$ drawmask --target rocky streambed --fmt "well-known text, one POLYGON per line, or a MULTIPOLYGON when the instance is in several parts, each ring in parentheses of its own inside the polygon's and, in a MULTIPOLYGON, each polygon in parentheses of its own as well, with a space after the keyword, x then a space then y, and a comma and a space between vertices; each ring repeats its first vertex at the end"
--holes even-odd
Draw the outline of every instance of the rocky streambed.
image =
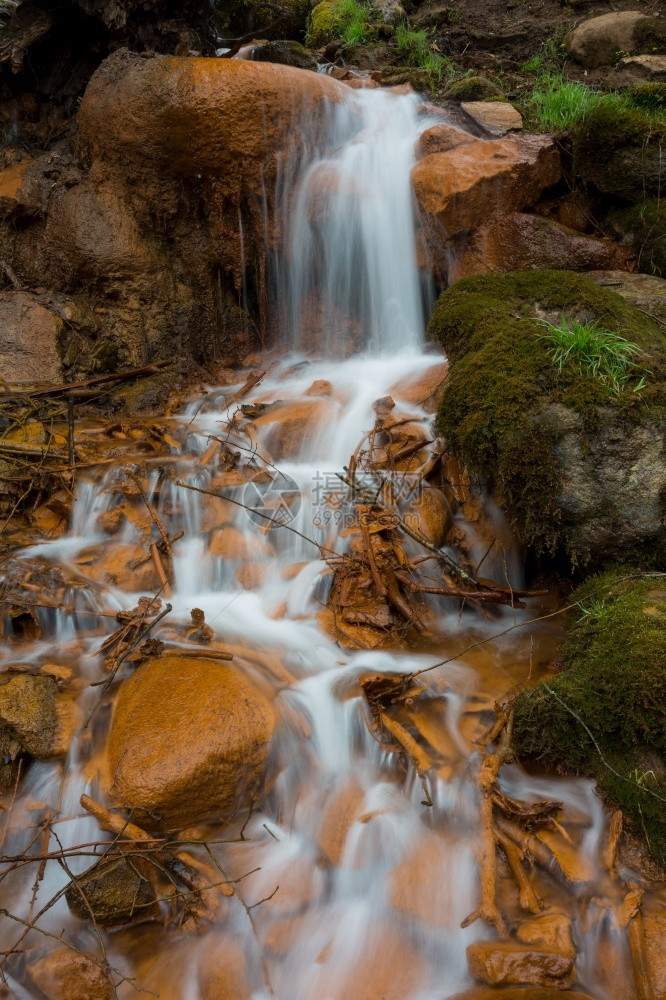
POLYGON ((166 998, 466 998, 644 1000, 666 992, 661 945, 663 924, 659 645, 663 628, 663 322, 660 279, 627 275, 621 246, 564 227, 546 207, 562 196, 562 155, 549 137, 491 132, 499 116, 461 120, 409 92, 354 89, 324 74, 243 60, 135 56, 121 51, 101 65, 82 99, 75 149, 34 158, 0 174, 5 233, 14 253, 0 311, 10 335, 2 347, 3 564, 0 729, 2 797, 2 989, 20 998, 125 997, 144 989, 166 998), (563 322, 622 330, 641 354, 621 385, 554 365, 544 331, 563 322), (627 655, 626 740, 596 741, 599 667, 619 634, 627 655), (634 563, 570 596, 571 566, 596 568, 614 556, 634 563), (573 620, 590 656, 577 658, 561 640, 573 620), (654 655, 640 657, 644 620, 654 655), (619 776, 620 786, 602 780, 606 764, 619 776))

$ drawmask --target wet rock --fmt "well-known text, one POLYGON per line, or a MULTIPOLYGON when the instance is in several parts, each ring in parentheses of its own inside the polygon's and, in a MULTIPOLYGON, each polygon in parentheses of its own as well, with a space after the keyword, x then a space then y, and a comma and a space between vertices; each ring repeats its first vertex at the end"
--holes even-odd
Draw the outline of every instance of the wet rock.
POLYGON ((62 366, 59 350, 59 340, 65 327, 59 318, 41 304, 38 297, 30 293, 21 291, 0 291, 0 378, 10 382, 45 382, 60 383, 62 379, 62 366))
POLYGON ((261 439, 267 448, 273 460, 294 458, 300 453, 304 436, 308 434, 316 435, 318 427, 335 413, 331 403, 321 398, 313 398, 309 400, 299 400, 279 406, 254 421, 254 425, 261 434, 261 439))
MULTIPOLYGON (((389 877, 389 898, 392 907, 428 926, 440 928, 457 928, 465 915, 465 901, 460 899, 455 888, 456 879, 452 867, 452 847, 444 838, 431 834, 421 836, 406 853, 389 877), (432 874, 435 870, 438 874, 437 881, 433 882, 432 874)), ((455 863, 461 863, 459 857, 455 863)))
POLYGON ((515 988, 503 989, 500 993, 494 988, 480 986, 456 995, 450 1000, 595 1000, 590 995, 575 991, 563 991, 556 987, 515 988))
MULTIPOLYGON (((353 996, 354 1000, 401 1000, 425 987, 427 974, 422 958, 404 934, 400 934, 390 925, 377 922, 366 933, 361 947, 355 950, 358 956, 350 965, 349 960, 350 935, 340 935, 346 946, 336 947, 336 942, 324 950, 317 960, 318 973, 313 991, 314 996, 353 996)), ((331 938, 335 933, 335 928, 331 927, 331 938)))
POLYGON ((389 393, 405 403, 422 407, 428 412, 433 412, 438 404, 442 389, 448 373, 448 362, 442 362, 415 376, 403 379, 396 383, 390 388, 389 393))
POLYGON ((501 137, 512 131, 520 131, 523 126, 522 116, 509 102, 497 101, 482 102, 463 102, 461 106, 463 111, 486 132, 495 137, 501 137))
POLYGON ((521 943, 541 945, 569 956, 575 959, 575 951, 571 931, 571 920, 566 914, 558 912, 546 912, 526 921, 516 930, 516 937, 521 943))
POLYGON ((417 497, 412 500, 404 514, 405 521, 413 529, 425 536, 431 544, 441 548, 453 524, 453 514, 448 501, 442 491, 428 484, 423 484, 417 497))
POLYGON ((49 953, 30 966, 30 975, 35 984, 48 1000, 112 1000, 116 995, 113 983, 109 975, 88 957, 66 948, 62 948, 49 953))
POLYGON ((534 269, 553 269, 582 271, 619 268, 628 264, 628 252, 622 247, 612 242, 584 235, 541 216, 524 213, 512 213, 489 226, 476 230, 454 255, 449 274, 451 283, 474 274, 482 274, 491 271, 512 271, 534 269))
POLYGON ((655 997, 661 997, 666 996, 666 956, 663 945, 666 938, 666 913, 658 899, 655 905, 651 903, 643 906, 644 933, 649 974, 655 997))
POLYGON ((3 757, 8 756, 13 760, 21 751, 39 759, 46 759, 63 755, 67 752, 74 726, 74 713, 72 705, 58 694, 58 686, 54 677, 25 673, 0 676, 0 751, 3 757))
POLYGON ((475 979, 492 986, 513 986, 522 985, 545 986, 558 985, 565 986, 569 984, 569 978, 573 969, 575 955, 563 954, 559 951, 548 949, 534 949, 512 941, 481 941, 467 947, 467 955, 470 973, 475 979))
POLYGON ((444 153, 431 154, 417 164, 412 172, 413 185, 433 259, 438 270, 446 270, 446 254, 443 250, 448 239, 463 232, 468 232, 510 213, 524 209, 535 202, 543 190, 556 183, 561 175, 560 156, 551 140, 545 137, 525 137, 509 136, 499 140, 478 141, 444 153))
POLYGON ((427 130, 420 136, 415 149, 416 162, 432 154, 448 152, 461 146, 477 141, 475 136, 461 128, 447 123, 441 123, 427 130))
POLYGON ((214 530, 211 535, 209 550, 210 554, 218 558, 238 561, 242 560, 259 559, 270 557, 275 552, 269 542, 254 529, 247 533, 232 525, 225 525, 214 530))
POLYGON ((98 582, 110 584, 130 593, 147 592, 154 592, 161 587, 147 546, 127 544, 108 544, 102 548, 97 547, 83 552, 76 558, 76 563, 82 573, 87 577, 98 582))
POLYGON ((122 856, 98 862, 69 884, 65 894, 70 911, 82 920, 90 922, 93 917, 98 926, 113 927, 157 919, 160 912, 153 881, 153 868, 150 862, 140 857, 129 858, 122 856))
POLYGON ((325 857, 334 865, 338 865, 342 856, 346 840, 352 825, 361 813, 364 799, 364 791, 356 781, 352 779, 344 784, 328 797, 317 839, 320 848, 325 857))
POLYGON ((273 714, 270 704, 237 667, 218 660, 167 655, 142 665, 133 677, 123 683, 117 700, 108 741, 107 756, 112 795, 117 802, 141 815, 151 827, 183 827, 209 817, 229 813, 248 805, 262 778, 273 726, 273 714))
POLYGON ((251 992, 249 981, 249 972, 243 951, 233 939, 220 939, 216 936, 215 942, 206 949, 205 956, 199 965, 198 976, 199 1000, 250 1000, 251 992))
POLYGON ((258 45, 253 48, 251 57, 253 61, 268 62, 304 69, 317 70, 317 63, 310 51, 297 41, 283 40, 275 40, 258 45))
POLYGON ((638 11, 620 11, 606 14, 584 21, 565 37, 564 43, 568 53, 574 60, 587 68, 594 68, 606 65, 612 65, 617 59, 620 53, 633 54, 637 52, 637 29, 641 22, 650 20, 646 15, 638 11))

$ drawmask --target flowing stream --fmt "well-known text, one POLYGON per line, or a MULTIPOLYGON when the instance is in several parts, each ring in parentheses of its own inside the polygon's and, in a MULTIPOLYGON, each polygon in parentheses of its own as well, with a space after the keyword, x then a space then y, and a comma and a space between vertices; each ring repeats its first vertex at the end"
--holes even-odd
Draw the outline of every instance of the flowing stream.
MULTIPOLYGON (((194 931, 149 924, 104 935, 109 964, 164 999, 443 1000, 473 986, 465 948, 497 934, 479 920, 464 929, 461 922, 478 906, 480 814, 475 779, 495 700, 547 667, 555 653, 559 626, 548 621, 518 628, 549 605, 531 598, 526 609, 479 613, 444 597, 430 597, 431 635, 415 648, 348 650, 334 640, 324 618, 331 573, 313 541, 343 554, 350 545, 340 473, 375 418, 374 401, 390 395, 408 419, 428 429, 433 412, 415 391, 444 359, 424 343, 424 324, 433 298, 427 274, 419 271, 410 178, 415 140, 433 121, 416 96, 351 90, 348 103, 335 110, 316 154, 283 168, 280 196, 287 237, 275 277, 284 352, 257 362, 268 374, 241 400, 253 417, 252 436, 238 430, 237 403, 227 404, 248 378, 242 371, 165 421, 164 461, 149 465, 147 496, 171 536, 182 535, 174 545, 171 628, 199 607, 218 640, 236 651, 234 660, 269 690, 277 713, 266 794, 241 824, 208 828, 209 850, 229 877, 240 880, 215 921, 194 931), (425 697, 411 709, 414 725, 429 746, 428 795, 414 768, 385 749, 373 735, 357 679, 367 673, 404 674, 445 661, 425 677, 425 697), (206 458, 215 435, 272 471, 267 485, 248 482, 224 490, 237 506, 186 488, 215 491, 219 476, 206 458), (282 517, 283 529, 246 508, 282 517)), ((516 764, 501 769, 501 790, 521 800, 554 799, 563 802, 562 835, 553 835, 553 871, 534 868, 530 877, 547 905, 572 916, 577 954, 577 987, 600 1000, 634 996, 626 940, 604 909, 601 852, 609 820, 589 781, 526 775, 516 764)), ((57 838, 64 847, 110 839, 77 804, 83 791, 101 799, 99 771, 109 714, 103 708, 93 726, 73 742, 64 774, 60 762, 33 762, 19 787, 5 849, 24 850, 44 809, 58 810, 57 838)), ((93 573, 90 588, 70 593, 77 612, 40 611, 42 638, 7 643, 0 664, 58 662, 73 665, 80 718, 91 711, 104 678, 99 634, 89 610, 133 608, 144 589, 98 583, 93 573)), ((80 476, 68 533, 23 551, 20 556, 86 581, 91 563, 86 554, 143 544, 143 535, 129 519, 112 533, 103 524, 127 481, 112 463, 80 476)), ((5 906, 26 921, 66 885, 70 876, 52 860, 31 895, 34 872, 15 871, 5 882, 5 906)), ((99 954, 96 935, 58 899, 41 917, 39 927, 56 936, 65 930, 83 950, 99 954)), ((486 576, 521 586, 520 554, 509 542, 483 564, 486 576)), ((454 521, 477 562, 487 547, 478 523, 458 509, 454 521)), ((521 919, 508 871, 500 871, 502 899, 513 920, 521 919)), ((477 498, 477 506, 504 539, 509 534, 489 498, 477 498)), ((19 998, 35 996, 20 965, 10 983, 19 998)), ((0 932, 3 944, 20 936, 21 927, 3 919, 0 932)), ((90 856, 68 862, 75 875, 91 865, 90 856)), ((123 982, 117 995, 135 996, 132 986, 123 982)), ((29 940, 40 948, 45 942, 33 931, 29 940)))

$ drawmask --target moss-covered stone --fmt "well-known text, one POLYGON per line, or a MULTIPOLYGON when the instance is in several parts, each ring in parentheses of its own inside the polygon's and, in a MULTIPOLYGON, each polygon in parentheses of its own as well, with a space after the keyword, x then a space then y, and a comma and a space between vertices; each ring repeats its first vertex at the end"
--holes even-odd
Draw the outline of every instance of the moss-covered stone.
POLYGON ((632 104, 637 107, 646 109, 651 112, 666 112, 666 83, 660 82, 641 82, 633 85, 627 92, 627 97, 632 104))
POLYGON ((316 70, 317 62, 307 48, 296 41, 290 40, 276 40, 267 42, 256 47, 252 53, 252 61, 269 62, 310 70, 316 70))
POLYGON ((608 558, 610 545, 629 550, 638 541, 630 523, 620 527, 621 519, 642 523, 646 539, 660 532, 660 473, 663 449, 664 387, 666 380, 666 339, 656 324, 619 296, 573 272, 533 271, 477 276, 460 281, 440 296, 429 326, 430 335, 440 341, 450 360, 450 374, 437 417, 438 430, 471 471, 490 481, 515 530, 535 554, 567 553, 574 563, 608 558), (634 393, 631 385, 618 394, 592 374, 571 364, 560 371, 552 363, 542 318, 558 324, 563 314, 582 322, 597 321, 639 345, 645 352, 645 365, 652 373, 643 392, 634 393), (630 463, 640 464, 642 451, 647 462, 642 488, 646 497, 651 482, 653 510, 629 511, 637 485, 631 483, 630 463), (614 478, 628 462, 626 483, 614 478))
POLYGON ((666 277, 666 204, 660 200, 654 199, 643 203, 612 209, 608 214, 605 221, 612 234, 628 245, 636 256, 638 269, 645 273, 666 277))
POLYGON ((634 33, 634 37, 637 51, 646 54, 658 54, 666 52, 666 19, 659 17, 648 17, 640 21, 636 26, 634 33))
POLYGON ((492 82, 481 76, 471 76, 462 79, 454 83, 444 94, 445 99, 461 103, 479 101, 503 96, 502 91, 492 82))
POLYGON ((574 139, 574 169, 579 179, 592 184, 601 192, 637 201, 653 195, 658 197, 666 181, 666 117, 662 114, 649 113, 644 107, 635 107, 626 102, 619 100, 602 102, 585 116, 576 127, 574 139))
POLYGON ((537 760, 550 766, 595 777, 608 798, 634 820, 637 832, 642 832, 658 861, 666 866, 666 706, 666 581, 652 578, 624 579, 636 571, 617 569, 588 579, 573 595, 570 603, 581 602, 570 615, 568 633, 562 652, 562 672, 519 696, 515 705, 513 738, 519 756, 537 760))

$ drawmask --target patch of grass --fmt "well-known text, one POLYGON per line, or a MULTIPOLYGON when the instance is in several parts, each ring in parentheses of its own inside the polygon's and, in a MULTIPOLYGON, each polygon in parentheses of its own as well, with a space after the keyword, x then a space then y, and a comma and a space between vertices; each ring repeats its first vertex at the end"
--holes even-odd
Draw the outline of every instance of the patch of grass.
POLYGON ((531 92, 522 100, 530 126, 539 131, 550 132, 564 131, 582 120, 593 110, 603 104, 625 103, 620 94, 598 92, 584 84, 564 79, 561 73, 547 73, 538 77, 531 92))
POLYGON ((641 348, 614 331, 608 330, 597 322, 583 323, 562 315, 559 325, 542 320, 547 332, 540 336, 549 341, 549 354, 554 365, 562 372, 566 365, 577 365, 581 374, 587 373, 610 385, 615 393, 619 393, 633 378, 638 380, 632 391, 638 392, 645 386, 648 373, 637 361, 643 354, 641 348))
POLYGON ((317 47, 335 39, 341 39, 349 46, 367 43, 373 36, 376 16, 372 9, 360 0, 324 0, 313 8, 306 36, 306 44, 312 47, 317 47))
POLYGON ((426 71, 432 86, 441 86, 443 82, 453 76, 454 68, 451 60, 435 50, 425 29, 416 30, 411 28, 405 22, 396 26, 395 41, 397 50, 402 62, 407 65, 418 67, 426 71))
POLYGON ((594 777, 607 797, 627 814, 662 866, 666 865, 666 608, 666 594, 663 579, 623 579, 636 570, 617 568, 589 579, 571 595, 578 605, 571 615, 562 652, 562 672, 519 696, 514 710, 513 742, 519 754, 557 768, 594 777), (580 615, 580 606, 588 612, 580 615))

